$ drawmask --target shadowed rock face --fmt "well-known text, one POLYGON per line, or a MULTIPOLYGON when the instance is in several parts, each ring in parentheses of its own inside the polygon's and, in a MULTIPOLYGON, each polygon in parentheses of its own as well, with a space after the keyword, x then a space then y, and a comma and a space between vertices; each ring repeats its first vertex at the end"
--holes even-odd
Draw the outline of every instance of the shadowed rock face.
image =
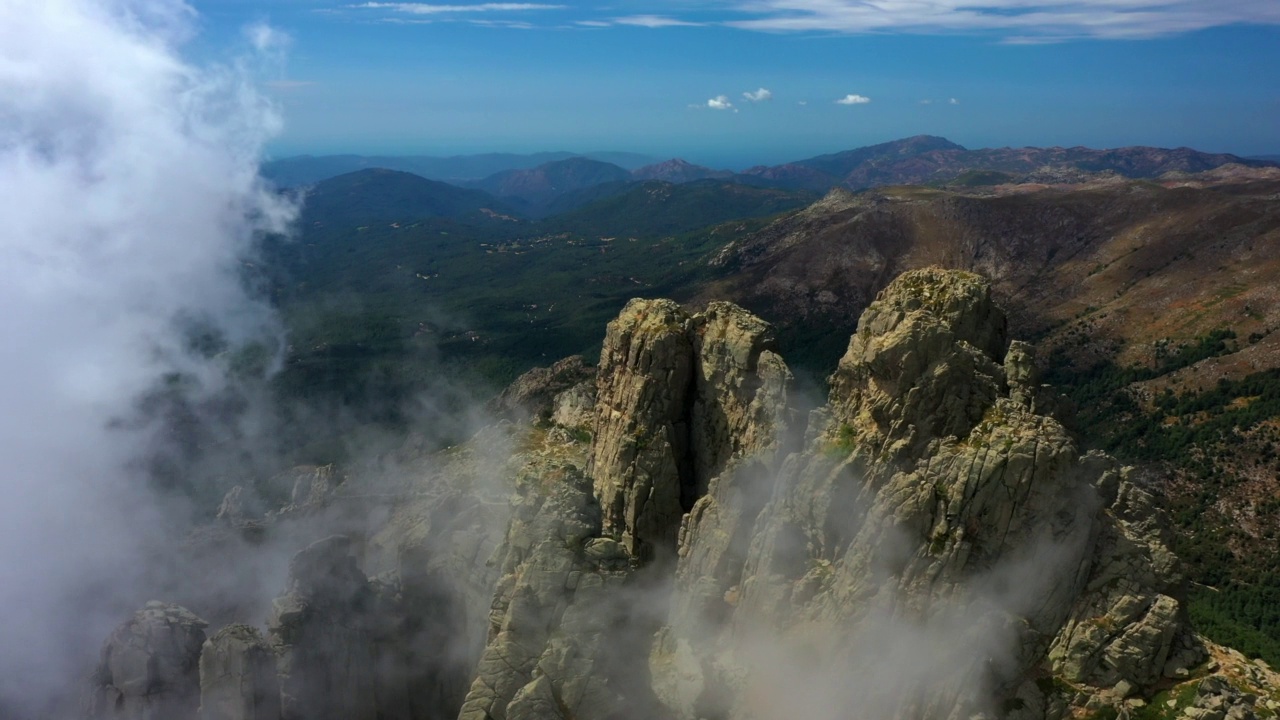
POLYGON ((200 699, 200 690, 198 666, 207 623, 183 607, 152 601, 114 632, 104 647, 100 664, 94 674, 87 716, 96 720, 194 720, 200 699))
POLYGON ((277 720, 281 717, 280 690, 275 664, 275 657, 270 647, 255 628, 241 624, 234 624, 224 628, 204 643, 200 657, 200 687, 201 695, 200 720, 277 720))
POLYGON ((315 542, 291 560, 288 592, 275 600, 268 626, 272 645, 277 655, 282 697, 282 717, 286 720, 376 720, 375 657, 369 624, 369 612, 374 600, 366 578, 359 569, 347 536, 335 536, 315 542))

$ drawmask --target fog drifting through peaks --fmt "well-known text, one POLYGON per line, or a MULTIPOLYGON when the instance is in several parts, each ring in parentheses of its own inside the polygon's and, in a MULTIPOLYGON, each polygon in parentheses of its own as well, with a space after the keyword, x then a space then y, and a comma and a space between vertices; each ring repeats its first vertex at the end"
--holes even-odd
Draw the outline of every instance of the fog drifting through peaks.
MULTIPOLYGON (((110 629, 132 610, 140 557, 165 539, 184 508, 154 498, 134 465, 158 428, 112 422, 128 415, 139 397, 167 373, 186 372, 207 393, 224 381, 217 364, 191 357, 175 327, 175 317, 214 318, 232 343, 273 329, 271 312, 245 294, 237 275, 258 231, 284 229, 294 209, 266 190, 257 177, 259 149, 279 124, 270 104, 254 92, 243 65, 199 69, 183 61, 177 47, 192 32, 193 12, 177 0, 0 0, 0 306, 0 407, 0 717, 35 717, 70 690, 110 629)), ((247 50, 270 53, 274 33, 259 31, 246 35, 247 50)))

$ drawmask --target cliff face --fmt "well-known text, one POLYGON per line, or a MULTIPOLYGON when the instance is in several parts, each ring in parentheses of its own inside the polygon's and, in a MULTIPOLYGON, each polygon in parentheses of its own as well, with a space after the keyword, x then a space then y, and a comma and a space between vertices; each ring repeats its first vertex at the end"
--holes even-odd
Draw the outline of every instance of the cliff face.
MULTIPOLYGON (((429 718, 459 710, 464 720, 639 718, 770 720, 784 718, 1058 718, 1143 711, 1145 717, 1244 718, 1274 715, 1279 685, 1269 669, 1202 642, 1187 624, 1182 579, 1153 496, 1110 457, 1081 451, 1053 415, 1060 402, 1037 378, 1030 347, 1007 338, 1007 320, 980 276, 931 268, 904 274, 864 312, 822 407, 803 413, 769 324, 726 302, 693 314, 666 300, 635 300, 609 325, 594 386, 577 381, 550 401, 542 426, 507 432, 521 438, 510 461, 454 460, 357 542, 323 539, 294 558, 288 592, 276 602, 269 634, 276 674, 259 662, 266 643, 248 627, 216 634, 199 657, 204 707, 235 707, 227 718, 429 718), (493 474, 509 493, 509 513, 495 509, 473 479, 493 474), (389 572, 368 580, 356 559, 389 572), (261 699, 278 682, 282 707, 261 699)), ((109 642, 95 698, 131 697, 112 658, 150 651, 165 668, 173 641, 140 643, 137 618, 109 642)), ((167 633, 204 642, 202 626, 194 616, 167 633)), ((195 660, 181 653, 171 677, 191 678, 195 660)), ((189 680, 173 681, 175 702, 192 704, 189 680)), ((474 453, 494 439, 492 430, 459 453, 474 453)))

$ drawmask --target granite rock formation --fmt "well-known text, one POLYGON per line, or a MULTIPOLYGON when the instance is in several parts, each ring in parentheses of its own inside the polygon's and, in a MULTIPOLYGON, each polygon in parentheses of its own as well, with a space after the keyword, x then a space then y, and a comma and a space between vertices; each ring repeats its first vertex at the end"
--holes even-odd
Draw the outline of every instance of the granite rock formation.
POLYGON ((422 720, 456 715, 463 720, 777 720, 794 717, 935 720, 1124 717, 1249 720, 1280 710, 1280 680, 1269 668, 1200 639, 1187 620, 1185 580, 1165 535, 1166 522, 1148 481, 1104 454, 1083 451, 1057 418, 1067 408, 1038 375, 1030 346, 1010 339, 1007 320, 983 277, 932 268, 903 274, 864 311, 821 408, 802 410, 769 324, 733 304, 716 302, 695 313, 667 300, 633 300, 609 326, 593 380, 574 362, 523 378, 509 396, 538 419, 525 425, 502 422, 424 466, 399 457, 403 478, 380 485, 353 476, 321 493, 327 506, 342 507, 355 490, 394 497, 365 528, 313 542, 292 559, 286 593, 276 600, 265 643, 252 628, 232 625, 205 643, 201 621, 177 607, 151 606, 111 638, 96 681, 95 708, 129 708, 113 717, 146 718, 156 702, 170 703, 172 720, 193 717, 195 697, 204 694, 205 718, 422 720))
POLYGON ((233 624, 222 629, 204 643, 199 662, 201 702, 199 720, 279 720, 281 698, 274 652, 256 628, 242 624, 233 624))
POLYGON ((101 660, 93 675, 87 715, 95 720, 182 720, 195 717, 200 700, 199 664, 207 623, 183 607, 152 601, 114 632, 104 646, 101 660))

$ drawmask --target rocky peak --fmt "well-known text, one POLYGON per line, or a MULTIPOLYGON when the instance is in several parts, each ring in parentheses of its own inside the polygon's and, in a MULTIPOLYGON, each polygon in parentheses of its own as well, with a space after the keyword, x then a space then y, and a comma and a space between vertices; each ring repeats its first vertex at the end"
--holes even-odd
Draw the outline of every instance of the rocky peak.
POLYGON ((676 158, 642 167, 632 171, 632 176, 637 180, 660 180, 675 183, 682 183, 711 178, 723 178, 730 177, 732 173, 725 171, 720 171, 690 163, 682 159, 676 158))
POLYGON ((775 450, 788 422, 787 390, 793 376, 774 350, 772 326, 733 304, 718 302, 691 316, 670 300, 632 300, 607 328, 598 374, 593 444, 588 469, 604 514, 604 532, 617 538, 634 555, 662 548, 673 551, 681 518, 706 491, 710 481, 731 459, 775 450))
POLYGON ((905 273, 883 290, 860 318, 858 328, 831 379, 830 407, 834 421, 832 430, 848 439, 855 435, 874 437, 891 452, 913 448, 936 438, 965 436, 981 419, 1007 387, 1003 364, 1008 344, 1006 316, 991 300, 989 283, 973 273, 930 268, 905 273))
POLYGON ((689 454, 688 406, 692 398, 692 345, 689 335, 689 316, 675 303, 668 300, 632 300, 607 328, 599 366, 593 442, 588 472, 594 479, 595 493, 603 509, 603 531, 617 538, 634 554, 644 545, 674 545, 675 534, 694 485, 689 454))

